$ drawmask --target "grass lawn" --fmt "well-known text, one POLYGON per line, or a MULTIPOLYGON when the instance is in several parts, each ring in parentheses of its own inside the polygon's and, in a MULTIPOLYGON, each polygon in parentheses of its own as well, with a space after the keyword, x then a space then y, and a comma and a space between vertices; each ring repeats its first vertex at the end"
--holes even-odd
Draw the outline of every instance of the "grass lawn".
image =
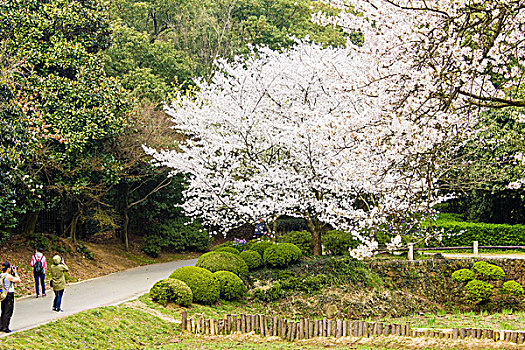
MULTIPOLYGON (((523 349, 523 346, 485 340, 466 339, 455 341, 442 339, 397 337, 347 338, 317 338, 290 343, 275 337, 263 338, 253 333, 222 336, 198 336, 185 333, 181 335, 179 323, 181 308, 171 305, 164 307, 151 302, 146 295, 136 300, 118 306, 97 308, 48 323, 39 327, 0 338, 0 349, 185 349, 321 349, 325 348, 369 350, 406 349, 433 349, 437 350, 454 349, 523 349)), ((448 328, 457 326, 502 329, 525 329, 525 312, 514 313, 510 312, 492 315, 482 314, 446 314, 417 316, 387 320, 391 322, 412 322, 412 327, 439 328, 448 328)), ((194 305, 188 309, 190 316, 204 313, 206 317, 215 317, 220 318, 229 313, 258 313, 257 305, 247 308, 241 303, 230 302, 214 306, 194 305)))

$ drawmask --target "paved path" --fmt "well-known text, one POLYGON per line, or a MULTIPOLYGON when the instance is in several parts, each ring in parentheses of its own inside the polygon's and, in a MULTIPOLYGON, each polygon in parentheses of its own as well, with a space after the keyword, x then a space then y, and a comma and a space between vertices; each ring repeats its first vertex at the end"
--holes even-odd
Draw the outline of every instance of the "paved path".
POLYGON ((15 309, 10 328, 14 331, 18 331, 32 328, 41 324, 85 310, 102 306, 114 305, 146 293, 157 280, 167 278, 177 267, 195 265, 197 259, 176 261, 139 267, 70 285, 66 287, 62 303, 63 313, 56 313, 51 310, 54 296, 52 291, 45 297, 39 299, 32 297, 15 300, 15 309))

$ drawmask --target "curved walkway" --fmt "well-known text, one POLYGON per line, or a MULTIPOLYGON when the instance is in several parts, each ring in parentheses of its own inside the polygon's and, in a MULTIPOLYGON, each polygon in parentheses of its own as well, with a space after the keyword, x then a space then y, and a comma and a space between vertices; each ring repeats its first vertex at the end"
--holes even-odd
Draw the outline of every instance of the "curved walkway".
POLYGON ((77 313, 81 311, 98 307, 118 304, 146 293, 156 281, 166 278, 178 267, 195 265, 197 259, 191 259, 144 266, 123 271, 97 278, 73 284, 66 287, 62 304, 63 313, 52 312, 52 305, 54 294, 51 290, 46 297, 40 298, 29 297, 15 300, 15 309, 10 328, 14 331, 29 329, 50 321, 77 313))

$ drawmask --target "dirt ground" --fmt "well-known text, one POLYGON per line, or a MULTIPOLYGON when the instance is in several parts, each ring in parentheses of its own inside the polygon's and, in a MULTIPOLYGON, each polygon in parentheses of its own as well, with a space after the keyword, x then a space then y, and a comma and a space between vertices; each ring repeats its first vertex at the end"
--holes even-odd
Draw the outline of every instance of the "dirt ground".
MULTIPOLYGON (((57 244, 63 252, 52 249, 44 252, 49 266, 53 256, 57 254, 63 257, 70 270, 68 281, 70 283, 98 277, 142 265, 196 257, 200 253, 164 253, 156 258, 147 257, 140 249, 140 241, 131 242, 129 251, 125 250, 123 244, 110 236, 99 236, 89 241, 79 241, 95 255, 93 260, 78 252, 75 245, 70 240, 61 238, 57 244)), ((34 251, 30 239, 13 234, 6 242, 0 245, 0 263, 7 261, 14 265, 19 266, 19 272, 22 282, 16 285, 16 297, 35 294, 34 281, 32 269, 29 264, 34 251)), ((49 288, 48 282, 46 277, 46 288, 49 288)))

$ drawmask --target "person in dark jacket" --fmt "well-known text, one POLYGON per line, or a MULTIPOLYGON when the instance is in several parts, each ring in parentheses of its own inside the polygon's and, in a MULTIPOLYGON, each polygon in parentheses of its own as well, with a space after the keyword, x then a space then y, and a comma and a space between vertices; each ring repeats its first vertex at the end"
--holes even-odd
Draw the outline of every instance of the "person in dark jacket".
POLYGON ((1 303, 0 330, 2 332, 8 333, 12 332, 9 327, 11 318, 13 314, 14 310, 14 283, 20 283, 21 281, 17 273, 17 269, 12 267, 9 262, 4 262, 2 265, 2 273, 0 276, 0 281, 3 282, 2 289, 7 289, 7 296, 1 303))
POLYGON ((53 261, 49 269, 51 276, 51 286, 55 294, 55 297, 53 303, 53 311, 59 312, 63 312, 61 305, 62 299, 66 284, 65 279, 65 272, 69 271, 67 266, 59 255, 55 255, 53 258, 53 261))

